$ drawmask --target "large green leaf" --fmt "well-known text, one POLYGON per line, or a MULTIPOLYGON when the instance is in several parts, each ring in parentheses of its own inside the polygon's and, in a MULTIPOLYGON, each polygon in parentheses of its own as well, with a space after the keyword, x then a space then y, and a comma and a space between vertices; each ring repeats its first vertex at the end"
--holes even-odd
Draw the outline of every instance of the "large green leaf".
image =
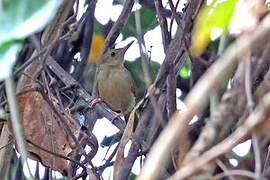
POLYGON ((1 5, 0 16, 0 22, 1 26, 0 33, 1 34, 0 39, 0 44, 7 41, 14 39, 21 39, 26 37, 33 33, 42 29, 53 17, 57 9, 62 1, 60 0, 3 0, 1 5))
POLYGON ((232 18, 234 9, 237 2, 237 0, 224 0, 222 1, 218 0, 214 0, 209 6, 205 5, 201 10, 196 19, 193 31, 192 38, 191 52, 194 57, 200 56, 201 54, 207 46, 210 41, 210 35, 212 28, 219 28, 223 29, 223 33, 226 33, 231 19, 232 18))
POLYGON ((19 41, 32 34, 44 28, 47 23, 52 19, 62 1, 63 0, 2 0, 0 3, 0 22, 1 26, 0 31, 0 65, 1 69, 0 76, 0 81, 8 76, 9 76, 17 55, 21 48, 19 41))
MULTIPOLYGON (((158 25, 156 18, 156 14, 148 9, 144 7, 143 7, 139 9, 141 24, 142 35, 143 34, 149 29, 153 28, 158 25)), ((124 38, 131 36, 134 36, 136 33, 135 13, 136 12, 132 12, 132 13, 122 31, 124 38)))

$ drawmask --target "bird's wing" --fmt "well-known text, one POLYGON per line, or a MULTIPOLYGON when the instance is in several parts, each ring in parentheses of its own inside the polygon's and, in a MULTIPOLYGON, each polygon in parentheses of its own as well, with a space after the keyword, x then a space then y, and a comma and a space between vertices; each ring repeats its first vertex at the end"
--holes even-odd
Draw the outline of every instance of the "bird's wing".
POLYGON ((130 85, 131 83, 131 90, 134 96, 136 95, 135 86, 134 81, 129 71, 125 68, 124 67, 124 71, 127 72, 123 74, 125 74, 125 77, 124 77, 129 83, 130 85))
POLYGON ((99 71, 101 71, 99 67, 97 67, 97 71, 94 82, 94 89, 99 96, 99 83, 97 82, 100 82, 100 78, 101 74, 100 75, 101 72, 99 71))

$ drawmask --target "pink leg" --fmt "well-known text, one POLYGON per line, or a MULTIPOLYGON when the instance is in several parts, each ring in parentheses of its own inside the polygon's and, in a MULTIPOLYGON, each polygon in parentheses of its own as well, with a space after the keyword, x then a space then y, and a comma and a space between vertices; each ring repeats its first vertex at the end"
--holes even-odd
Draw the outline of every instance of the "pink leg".
POLYGON ((114 114, 111 118, 111 122, 112 122, 116 119, 120 118, 120 117, 124 115, 121 113, 116 113, 118 114, 114 114))
POLYGON ((90 104, 89 106, 91 109, 94 108, 95 105, 99 103, 104 102, 101 98, 95 98, 97 99, 93 99, 90 104))

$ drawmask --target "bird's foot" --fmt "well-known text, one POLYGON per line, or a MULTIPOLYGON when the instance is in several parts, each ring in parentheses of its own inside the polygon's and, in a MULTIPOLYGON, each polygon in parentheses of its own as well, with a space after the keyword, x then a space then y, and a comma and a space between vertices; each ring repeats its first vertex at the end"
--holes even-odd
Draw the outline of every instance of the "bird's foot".
POLYGON ((94 108, 95 105, 99 103, 104 102, 101 98, 96 98, 92 100, 89 106, 90 109, 94 108))
POLYGON ((121 117, 122 116, 124 115, 121 113, 116 113, 118 114, 114 114, 111 118, 111 122, 112 122, 117 119, 121 117))

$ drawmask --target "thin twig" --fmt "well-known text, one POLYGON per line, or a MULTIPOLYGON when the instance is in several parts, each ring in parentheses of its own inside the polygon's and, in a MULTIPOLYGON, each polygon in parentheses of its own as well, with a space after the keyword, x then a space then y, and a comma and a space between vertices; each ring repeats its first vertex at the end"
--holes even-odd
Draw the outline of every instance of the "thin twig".
MULTIPOLYGON (((253 113, 252 112, 255 106, 252 96, 251 83, 251 65, 250 52, 248 49, 248 52, 246 56, 244 56, 248 58, 245 62, 245 91, 247 99, 247 106, 249 113, 253 113)), ((255 179, 260 179, 261 177, 261 166, 260 149, 258 139, 256 135, 256 134, 253 133, 252 136, 252 143, 254 152, 255 166, 255 179)))
MULTIPOLYGON (((176 110, 176 77, 174 71, 170 71, 167 78, 167 104, 168 120, 171 117, 176 110)), ((174 64, 171 64, 170 67, 171 68, 173 69, 174 64)))
POLYGON ((11 139, 7 144, 1 147, 0 148, 1 151, 4 147, 5 148, 11 144, 14 143, 14 139, 11 139))
MULTIPOLYGON (((248 59, 246 60, 245 65, 246 65, 245 72, 245 89, 247 100, 247 106, 250 114, 253 110, 255 105, 252 98, 251 85, 251 64, 249 56, 247 56, 248 59)), ((248 54, 250 54, 249 52, 248 54)))
POLYGON ((40 180, 39 169, 39 163, 37 160, 36 164, 35 173, 35 180, 40 180))
MULTIPOLYGON (((121 30, 127 21, 131 13, 132 8, 134 4, 134 0, 126 0, 122 11, 120 15, 110 31, 106 38, 100 54, 101 55, 104 54, 108 47, 111 47, 119 35, 121 30)), ((100 59, 99 59, 98 63, 99 62, 103 61, 100 59)), ((100 58, 102 56, 98 57, 100 58)))
POLYGON ((266 156, 263 170, 263 176, 266 176, 267 172, 268 167, 269 169, 270 155, 270 144, 268 147, 267 156, 266 156))
MULTIPOLYGON (((143 52, 142 46, 144 45, 145 46, 142 35, 140 34, 139 35, 139 43, 141 56, 141 60, 144 77, 144 79, 147 89, 149 88, 152 82, 149 71, 150 69, 150 65, 149 63, 151 59, 149 58, 148 64, 146 61, 146 57, 144 53, 143 52)), ((156 118, 160 124, 164 127, 166 123, 165 122, 160 108, 156 98, 154 96, 150 96, 150 100, 153 106, 155 115, 154 118, 156 118)), ((162 31, 162 35, 164 46, 168 47, 170 40, 169 33, 164 31, 168 31, 166 19, 161 16, 160 14, 160 24, 162 31)), ((136 29, 139 34, 141 31, 142 30, 138 30, 138 27, 141 27, 140 20, 140 16, 139 11, 136 11, 135 14, 136 29)), ((159 6, 157 8, 157 13, 159 13, 160 8, 164 8, 163 7, 160 0, 156 1, 155 2, 155 6, 159 6)), ((164 50, 166 54, 166 47, 164 50)))
POLYGON ((217 159, 216 162, 218 166, 222 169, 225 174, 227 174, 228 178, 231 180, 237 180, 230 174, 228 174, 229 170, 227 168, 221 160, 217 159))
MULTIPOLYGON (((141 59, 142 70, 144 75, 144 78, 143 78, 147 88, 149 88, 149 87, 152 82, 149 71, 150 67, 149 61, 147 61, 147 58, 144 52, 143 47, 145 47, 145 44, 142 32, 141 21, 140 11, 137 9, 135 12, 135 21, 137 36, 139 47, 141 59)), ((138 1, 137 4, 138 6, 138 1)), ((139 0, 135 0, 137 1, 139 0)))
POLYGON ((170 28, 169 32, 171 37, 172 35, 172 31, 173 21, 175 20, 177 24, 177 25, 181 25, 180 21, 180 17, 177 15, 176 10, 180 2, 180 0, 177 0, 176 4, 177 5, 173 6, 172 0, 169 0, 169 4, 172 11, 171 21, 170 24, 170 28))
POLYGON ((110 155, 108 159, 106 159, 106 157, 109 151, 112 146, 112 144, 116 142, 115 139, 116 141, 116 136, 114 136, 111 141, 109 145, 109 147, 104 156, 103 160, 107 161, 111 161, 111 160, 114 156, 120 144, 118 143, 116 147, 112 153, 110 155))
MULTIPOLYGON (((65 34, 58 39, 60 40, 66 40, 71 37, 73 33, 77 31, 79 26, 82 26, 85 22, 86 17, 91 13, 89 11, 85 11, 87 12, 83 14, 83 15, 79 20, 74 26, 73 25, 70 31, 69 31, 65 34)), ((68 20, 64 23, 63 23, 62 27, 63 27, 69 22, 68 20)))
POLYGON ((49 154, 51 154, 59 158, 61 158, 69 161, 74 163, 78 165, 84 169, 87 167, 83 166, 85 165, 81 163, 72 159, 62 155, 48 150, 36 144, 29 140, 26 140, 26 142, 45 152, 49 154))
MULTIPOLYGON (((54 112, 59 118, 61 123, 63 124, 65 129, 67 130, 68 134, 69 134, 76 145, 81 151, 79 152, 82 153, 86 158, 87 156, 87 155, 84 149, 81 145, 78 140, 72 132, 67 122, 67 121, 61 114, 53 104, 50 99, 46 94, 42 93, 44 99, 50 106, 54 112)), ((68 116, 67 117, 68 119, 68 116)))
MULTIPOLYGON (((256 174, 252 172, 245 170, 229 170, 229 171, 222 173, 221 173, 217 175, 210 179, 212 180, 216 180, 221 179, 227 176, 232 175, 241 176, 248 177, 253 179, 257 179, 255 178, 256 176, 256 174)), ((266 178, 262 178, 259 180, 266 180, 266 178)))
POLYGON ((252 135, 252 143, 254 155, 255 163, 255 177, 254 179, 260 180, 262 178, 261 171, 261 163, 260 148, 257 136, 256 136, 254 132, 252 135))
POLYGON ((171 36, 169 32, 168 31, 168 27, 166 18, 161 15, 160 10, 162 8, 163 8, 161 0, 157 0, 156 2, 155 0, 155 5, 157 14, 159 21, 159 22, 161 29, 162 39, 165 55, 167 52, 167 50, 169 46, 169 44, 171 40, 171 36))

